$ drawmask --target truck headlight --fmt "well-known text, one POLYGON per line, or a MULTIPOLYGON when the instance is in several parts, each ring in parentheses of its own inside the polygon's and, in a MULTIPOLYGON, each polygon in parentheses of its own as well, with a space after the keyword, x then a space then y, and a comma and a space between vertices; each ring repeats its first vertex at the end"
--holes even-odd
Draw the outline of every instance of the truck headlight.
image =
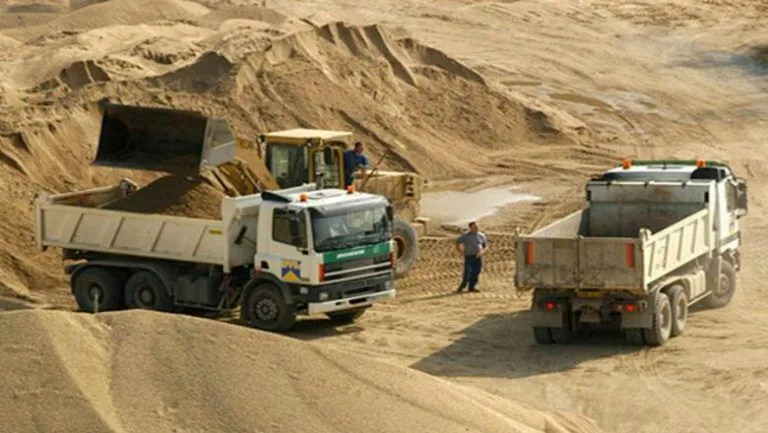
POLYGON ((319 299, 320 301, 324 301, 328 299, 329 296, 327 292, 321 292, 319 295, 319 299))

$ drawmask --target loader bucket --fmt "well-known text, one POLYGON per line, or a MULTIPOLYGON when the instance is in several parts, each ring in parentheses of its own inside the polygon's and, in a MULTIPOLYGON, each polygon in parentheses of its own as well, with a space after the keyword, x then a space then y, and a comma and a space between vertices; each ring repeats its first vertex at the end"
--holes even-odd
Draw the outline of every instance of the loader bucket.
POLYGON ((92 165, 106 166, 164 172, 177 175, 189 176, 201 173, 206 166, 214 166, 230 161, 234 158, 235 142, 234 137, 226 121, 222 119, 211 119, 197 112, 160 108, 156 108, 110 104, 105 104, 103 111, 101 130, 96 155, 92 165))

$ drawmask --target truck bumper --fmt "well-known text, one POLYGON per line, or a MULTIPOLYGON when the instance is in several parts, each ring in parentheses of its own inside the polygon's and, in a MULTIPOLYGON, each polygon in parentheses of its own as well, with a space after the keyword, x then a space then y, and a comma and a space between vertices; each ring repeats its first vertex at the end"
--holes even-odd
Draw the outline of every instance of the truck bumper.
POLYGON ((350 298, 333 300, 324 302, 312 303, 308 303, 308 315, 327 313, 359 308, 369 306, 376 302, 387 299, 395 298, 396 289, 392 289, 380 292, 371 293, 350 298))

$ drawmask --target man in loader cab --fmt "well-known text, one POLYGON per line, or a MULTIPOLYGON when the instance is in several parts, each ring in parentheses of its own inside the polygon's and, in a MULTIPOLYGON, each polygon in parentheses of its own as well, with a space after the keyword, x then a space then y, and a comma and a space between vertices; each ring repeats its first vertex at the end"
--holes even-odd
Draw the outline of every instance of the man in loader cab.
POLYGON ((344 152, 344 167, 345 187, 346 187, 352 184, 354 180, 356 171, 360 168, 370 168, 369 159, 363 154, 364 150, 364 145, 359 141, 354 144, 354 148, 344 152))

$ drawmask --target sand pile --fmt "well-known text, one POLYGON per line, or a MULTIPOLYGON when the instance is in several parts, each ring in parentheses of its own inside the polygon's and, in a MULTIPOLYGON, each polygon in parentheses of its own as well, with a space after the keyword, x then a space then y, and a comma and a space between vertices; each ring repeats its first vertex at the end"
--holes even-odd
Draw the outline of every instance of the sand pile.
POLYGON ((437 432, 516 432, 535 433, 598 432, 588 421, 541 413, 477 390, 456 386, 422 373, 276 335, 204 319, 140 311, 94 315, 63 312, 26 310, 0 313, 0 333, 5 337, 0 361, 5 370, 0 381, 0 431, 17 433, 82 432, 278 432, 282 433, 437 432))
POLYGON ((222 191, 213 187, 204 180, 193 180, 172 176, 164 176, 141 188, 132 195, 103 207, 108 209, 151 214, 182 216, 193 218, 221 219, 221 199, 227 195, 222 191))
MULTIPOLYGON (((184 0, 140 1, 113 0, 91 4, 81 2, 42 25, 34 20, 9 21, 0 31, 3 46, 16 46, 0 60, 0 76, 10 77, 0 85, 0 192, 19 201, 0 214, 0 231, 7 245, 13 245, 16 259, 0 261, 0 272, 9 277, 0 281, 17 293, 67 287, 57 250, 42 254, 34 250, 32 199, 36 191, 65 192, 113 183, 124 176, 144 184, 158 175, 91 167, 101 119, 95 103, 105 97, 121 103, 198 110, 210 116, 228 119, 238 136, 253 140, 259 133, 297 127, 350 130, 367 143, 369 156, 375 162, 386 149, 391 150, 381 169, 415 170, 431 178, 481 176, 507 172, 538 173, 539 167, 517 161, 525 154, 557 151, 566 159, 580 160, 576 134, 553 112, 544 113, 487 83, 482 75, 446 53, 381 25, 360 26, 332 20, 331 16, 315 16, 318 26, 270 9, 211 1, 201 4, 184 0), (33 267, 20 271, 14 263, 39 263, 43 272, 33 267)), ((206 185, 198 185, 183 194, 180 202, 161 202, 171 195, 160 182, 121 205, 129 210, 219 218, 219 195, 206 185), (163 198, 148 197, 156 187, 163 198)))

